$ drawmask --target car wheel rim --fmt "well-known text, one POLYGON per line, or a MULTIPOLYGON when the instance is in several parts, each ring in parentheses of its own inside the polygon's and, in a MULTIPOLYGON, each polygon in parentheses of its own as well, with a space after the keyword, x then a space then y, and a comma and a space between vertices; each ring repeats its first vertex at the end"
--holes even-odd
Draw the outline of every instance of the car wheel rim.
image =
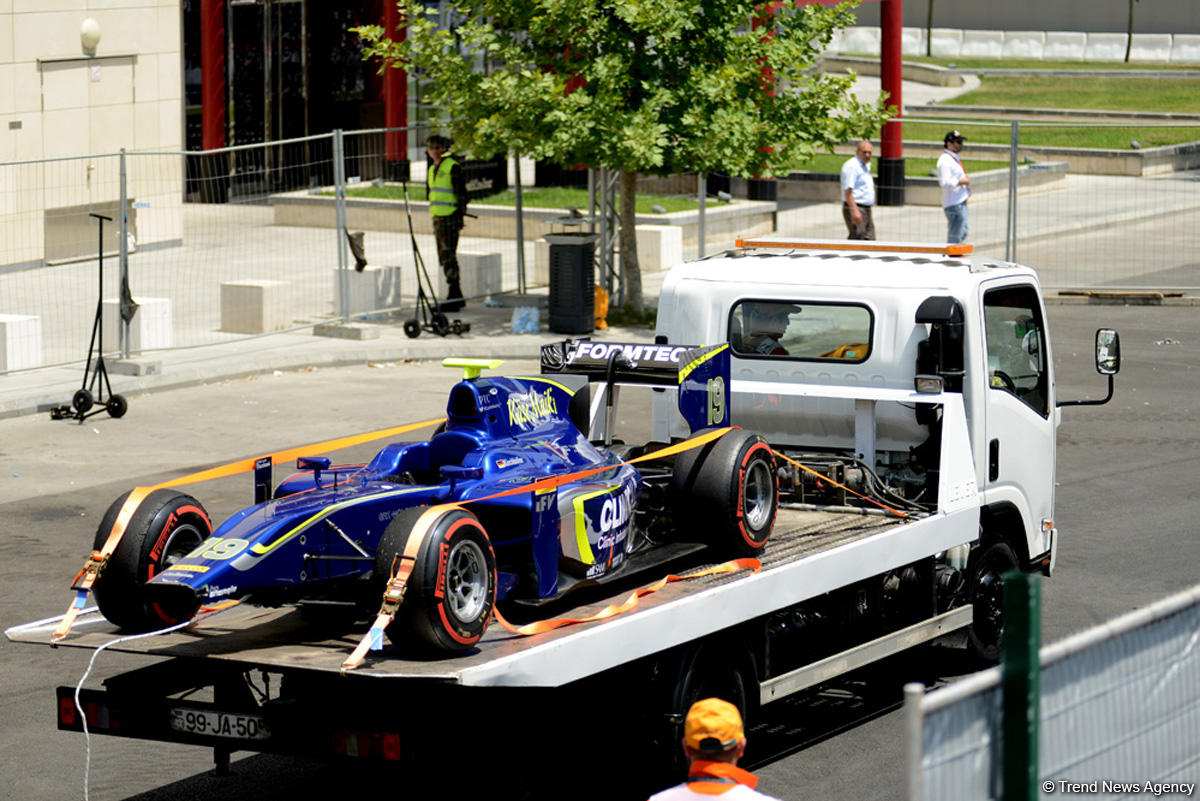
POLYGON ((176 563, 201 544, 205 538, 204 533, 197 527, 189 523, 181 523, 171 533, 164 548, 161 563, 164 570, 176 563))
POLYGON ((991 569, 980 576, 977 597, 975 620, 977 633, 983 641, 989 644, 998 644, 1003 628, 1002 578, 991 569))
POLYGON ((766 464, 761 460, 755 460, 748 466, 743 491, 743 508, 746 521, 750 528, 757 530, 763 527, 769 519, 773 505, 773 484, 771 474, 766 464))
POLYGON ((487 593, 489 581, 487 565, 482 548, 473 540, 463 540, 453 545, 447 558, 445 585, 447 603, 457 619, 464 622, 471 622, 480 615, 488 602, 487 593))

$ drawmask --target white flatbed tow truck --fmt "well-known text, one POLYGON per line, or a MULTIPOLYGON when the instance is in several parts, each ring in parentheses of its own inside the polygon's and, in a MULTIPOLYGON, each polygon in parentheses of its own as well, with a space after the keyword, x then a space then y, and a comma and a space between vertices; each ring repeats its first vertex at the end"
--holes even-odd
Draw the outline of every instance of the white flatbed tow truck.
MULTIPOLYGON (((435 765, 471 749, 519 759, 529 736, 563 733, 559 748, 597 748, 565 734, 582 726, 599 742, 636 724, 639 739, 667 754, 678 750, 683 712, 697 698, 718 694, 738 704, 752 721, 757 708, 955 630, 967 629, 969 643, 982 659, 994 659, 1001 629, 999 575, 1013 567, 1050 573, 1059 542, 1052 518, 1054 430, 1058 416, 1044 309, 1035 272, 1016 265, 968 258, 953 246, 881 246, 876 243, 790 243, 779 239, 746 243, 738 251, 676 267, 664 284, 657 332, 659 342, 729 342, 732 350, 731 402, 734 422, 763 432, 780 457, 781 507, 760 568, 671 583, 613 618, 523 637, 492 625, 473 651, 446 659, 404 659, 385 649, 348 674, 341 665, 363 631, 328 630, 290 608, 239 606, 172 633, 126 640, 99 615, 82 616, 61 646, 154 655, 164 660, 80 691, 81 717, 70 686, 58 689, 58 728, 114 735, 213 747, 219 767, 239 750, 364 758, 435 765), (754 345, 756 304, 777 306, 774 345, 754 345)), ((581 618, 623 600, 641 581, 590 594, 568 614, 581 618)), ((655 438, 665 442, 679 436, 669 390, 655 396, 655 438)), ((1120 366, 1117 333, 1103 328, 1097 335, 1097 370, 1111 377, 1120 366)), ((55 620, 10 627, 4 634, 13 642, 48 644, 55 620)), ((593 435, 606 434, 598 402, 592 408, 593 435)))

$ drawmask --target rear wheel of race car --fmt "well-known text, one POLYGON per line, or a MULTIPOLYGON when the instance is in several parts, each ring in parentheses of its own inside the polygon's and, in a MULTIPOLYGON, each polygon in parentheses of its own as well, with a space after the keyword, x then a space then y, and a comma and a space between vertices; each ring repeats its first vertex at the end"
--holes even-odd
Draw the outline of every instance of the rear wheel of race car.
POLYGON ((681 537, 688 538, 703 534, 719 547, 727 547, 743 555, 754 555, 762 551, 772 531, 778 506, 778 489, 774 458, 770 447, 760 435, 735 428, 720 438, 701 447, 686 451, 677 457, 671 483, 672 512, 681 537))
MULTIPOLYGON (((173 490, 159 489, 145 497, 131 516, 119 544, 93 586, 93 592, 101 612, 111 622, 125 629, 145 630, 172 625, 191 618, 198 609, 198 601, 188 593, 150 600, 144 586, 148 581, 201 544, 212 532, 209 517, 199 502, 191 496, 173 490)), ((104 544, 129 493, 125 493, 110 505, 94 537, 93 548, 98 551, 104 544)))
MULTIPOLYGON (((443 652, 460 652, 472 648, 484 633, 494 607, 496 595, 496 561, 488 535, 474 514, 456 507, 441 514, 430 524, 418 549, 399 612, 387 629, 387 635, 394 644, 402 646, 416 642, 419 648, 443 652)), ((395 517, 383 535, 376 555, 375 576, 381 587, 391 575, 393 564, 404 551, 425 508, 405 510, 395 517)))

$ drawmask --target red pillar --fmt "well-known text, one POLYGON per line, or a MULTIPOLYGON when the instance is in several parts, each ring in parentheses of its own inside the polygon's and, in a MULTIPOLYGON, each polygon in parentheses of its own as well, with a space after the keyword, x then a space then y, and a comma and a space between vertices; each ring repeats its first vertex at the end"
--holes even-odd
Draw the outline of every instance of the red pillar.
MULTIPOLYGON (((903 0, 881 0, 881 88, 889 94, 887 103, 898 110, 902 110, 902 52, 903 0)), ((902 122, 893 119, 883 125, 879 172, 879 203, 883 205, 904 205, 904 175, 902 122)))
MULTIPOLYGON (((384 85, 385 127, 390 128, 405 128, 407 124, 407 71, 389 66, 384 75, 384 85)), ((389 179, 408 180, 408 135, 406 130, 390 131, 385 134, 385 168, 389 179)), ((384 27, 390 37, 398 42, 406 38, 406 26, 401 26, 401 18, 395 0, 384 0, 384 27)))
POLYGON ((201 29, 201 45, 202 149, 206 150, 224 147, 226 143, 226 13, 225 0, 200 0, 201 29))

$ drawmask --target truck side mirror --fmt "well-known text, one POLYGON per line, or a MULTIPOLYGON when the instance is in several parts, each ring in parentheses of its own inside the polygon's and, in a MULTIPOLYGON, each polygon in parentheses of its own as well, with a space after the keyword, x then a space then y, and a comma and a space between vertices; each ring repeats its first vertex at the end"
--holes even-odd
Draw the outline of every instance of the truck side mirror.
POLYGON ((1095 400, 1071 400, 1059 401, 1056 405, 1060 407, 1067 406, 1079 406, 1102 405, 1108 402, 1113 397, 1114 389, 1114 375, 1120 370, 1120 355, 1119 336, 1117 331, 1113 329, 1100 329, 1096 331, 1095 342, 1095 360, 1097 372, 1108 377, 1108 389, 1107 394, 1103 399, 1095 400))
POLYGON ((1114 375, 1120 371, 1120 345, 1118 332, 1113 329, 1098 329, 1095 336, 1095 356, 1097 372, 1103 375, 1114 375))

